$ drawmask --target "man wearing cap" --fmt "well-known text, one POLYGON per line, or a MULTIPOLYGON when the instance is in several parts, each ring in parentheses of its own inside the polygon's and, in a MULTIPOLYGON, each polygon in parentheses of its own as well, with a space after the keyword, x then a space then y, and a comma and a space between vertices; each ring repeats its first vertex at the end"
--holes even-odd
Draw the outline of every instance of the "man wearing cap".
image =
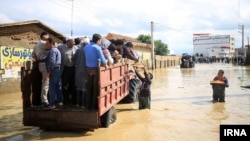
POLYGON ((32 53, 32 61, 34 62, 38 62, 38 68, 42 75, 42 79, 41 94, 41 100, 42 106, 47 106, 49 105, 47 95, 48 95, 49 83, 49 78, 47 77, 46 60, 47 56, 49 51, 46 46, 46 41, 49 37, 49 34, 46 32, 42 32, 40 35, 40 39, 34 48, 33 52, 32 53))
POLYGON ((75 65, 72 59, 78 48, 78 47, 74 45, 74 39, 72 38, 66 38, 66 44, 65 44, 58 46, 58 48, 61 54, 61 70, 62 74, 61 75, 62 87, 63 99, 63 103, 67 105, 70 104, 76 104, 76 97, 75 78, 75 65), (71 98, 73 99, 70 99, 71 98))
POLYGON ((103 54, 102 50, 100 46, 101 40, 101 35, 97 34, 94 34, 92 38, 92 43, 91 43, 84 48, 85 54, 85 59, 87 75, 87 96, 86 94, 87 101, 86 105, 88 109, 92 109, 93 110, 97 109, 97 98, 99 93, 98 84, 99 77, 98 75, 98 71, 99 63, 104 66, 107 66, 107 62, 106 59, 103 54))

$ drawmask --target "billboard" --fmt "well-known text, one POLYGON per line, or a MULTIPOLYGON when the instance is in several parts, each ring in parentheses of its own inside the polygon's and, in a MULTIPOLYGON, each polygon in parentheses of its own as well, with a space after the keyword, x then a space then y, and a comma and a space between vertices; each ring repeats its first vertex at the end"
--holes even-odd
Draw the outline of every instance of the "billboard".
POLYGON ((0 46, 0 52, 1 50, 0 57, 0 69, 4 69, 5 73, 3 75, 2 73, 2 78, 20 77, 20 70, 22 66, 24 66, 25 61, 31 61, 32 59, 32 53, 33 49, 26 48, 22 47, 6 46, 0 46))

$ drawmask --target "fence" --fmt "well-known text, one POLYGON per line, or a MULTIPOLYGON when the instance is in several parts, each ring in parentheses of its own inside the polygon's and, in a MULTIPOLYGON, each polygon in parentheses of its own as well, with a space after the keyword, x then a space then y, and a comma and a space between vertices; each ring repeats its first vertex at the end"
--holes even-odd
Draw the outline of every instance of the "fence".
MULTIPOLYGON (((156 55, 155 58, 154 68, 156 69, 165 68, 176 66, 179 66, 180 64, 180 58, 182 57, 178 56, 162 56, 156 55)), ((152 66, 151 60, 142 60, 141 63, 145 65, 149 70, 150 68, 151 70, 152 66)))

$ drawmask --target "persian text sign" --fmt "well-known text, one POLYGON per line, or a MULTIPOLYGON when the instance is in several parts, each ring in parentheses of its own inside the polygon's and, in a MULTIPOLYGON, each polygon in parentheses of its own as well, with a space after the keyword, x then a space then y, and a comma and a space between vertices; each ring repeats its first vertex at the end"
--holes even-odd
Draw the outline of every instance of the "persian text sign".
POLYGON ((1 46, 0 48, 1 54, 0 53, 1 59, 1 69, 5 69, 5 73, 2 78, 17 77, 19 76, 20 69, 23 65, 24 66, 25 61, 30 61, 32 58, 32 53, 33 49, 24 48, 20 47, 5 46, 1 46))

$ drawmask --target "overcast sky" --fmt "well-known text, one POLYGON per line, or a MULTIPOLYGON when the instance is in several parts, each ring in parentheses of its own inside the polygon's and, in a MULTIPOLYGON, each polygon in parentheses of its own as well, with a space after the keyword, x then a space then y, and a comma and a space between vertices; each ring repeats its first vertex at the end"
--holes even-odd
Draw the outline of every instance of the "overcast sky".
POLYGON ((98 33, 104 36, 110 32, 136 38, 139 34, 151 35, 151 20, 154 24, 154 40, 161 40, 167 44, 172 53, 178 54, 187 53, 193 53, 193 33, 210 33, 220 35, 230 34, 235 36, 236 40, 236 48, 241 47, 241 33, 239 33, 239 25, 244 25, 245 29, 245 44, 249 43, 248 42, 247 38, 250 34, 250 0, 1 0, 0 5, 0 23, 18 22, 30 20, 39 20, 59 32, 67 36, 71 36, 71 29, 73 32, 73 36, 92 36, 93 33, 98 33))

